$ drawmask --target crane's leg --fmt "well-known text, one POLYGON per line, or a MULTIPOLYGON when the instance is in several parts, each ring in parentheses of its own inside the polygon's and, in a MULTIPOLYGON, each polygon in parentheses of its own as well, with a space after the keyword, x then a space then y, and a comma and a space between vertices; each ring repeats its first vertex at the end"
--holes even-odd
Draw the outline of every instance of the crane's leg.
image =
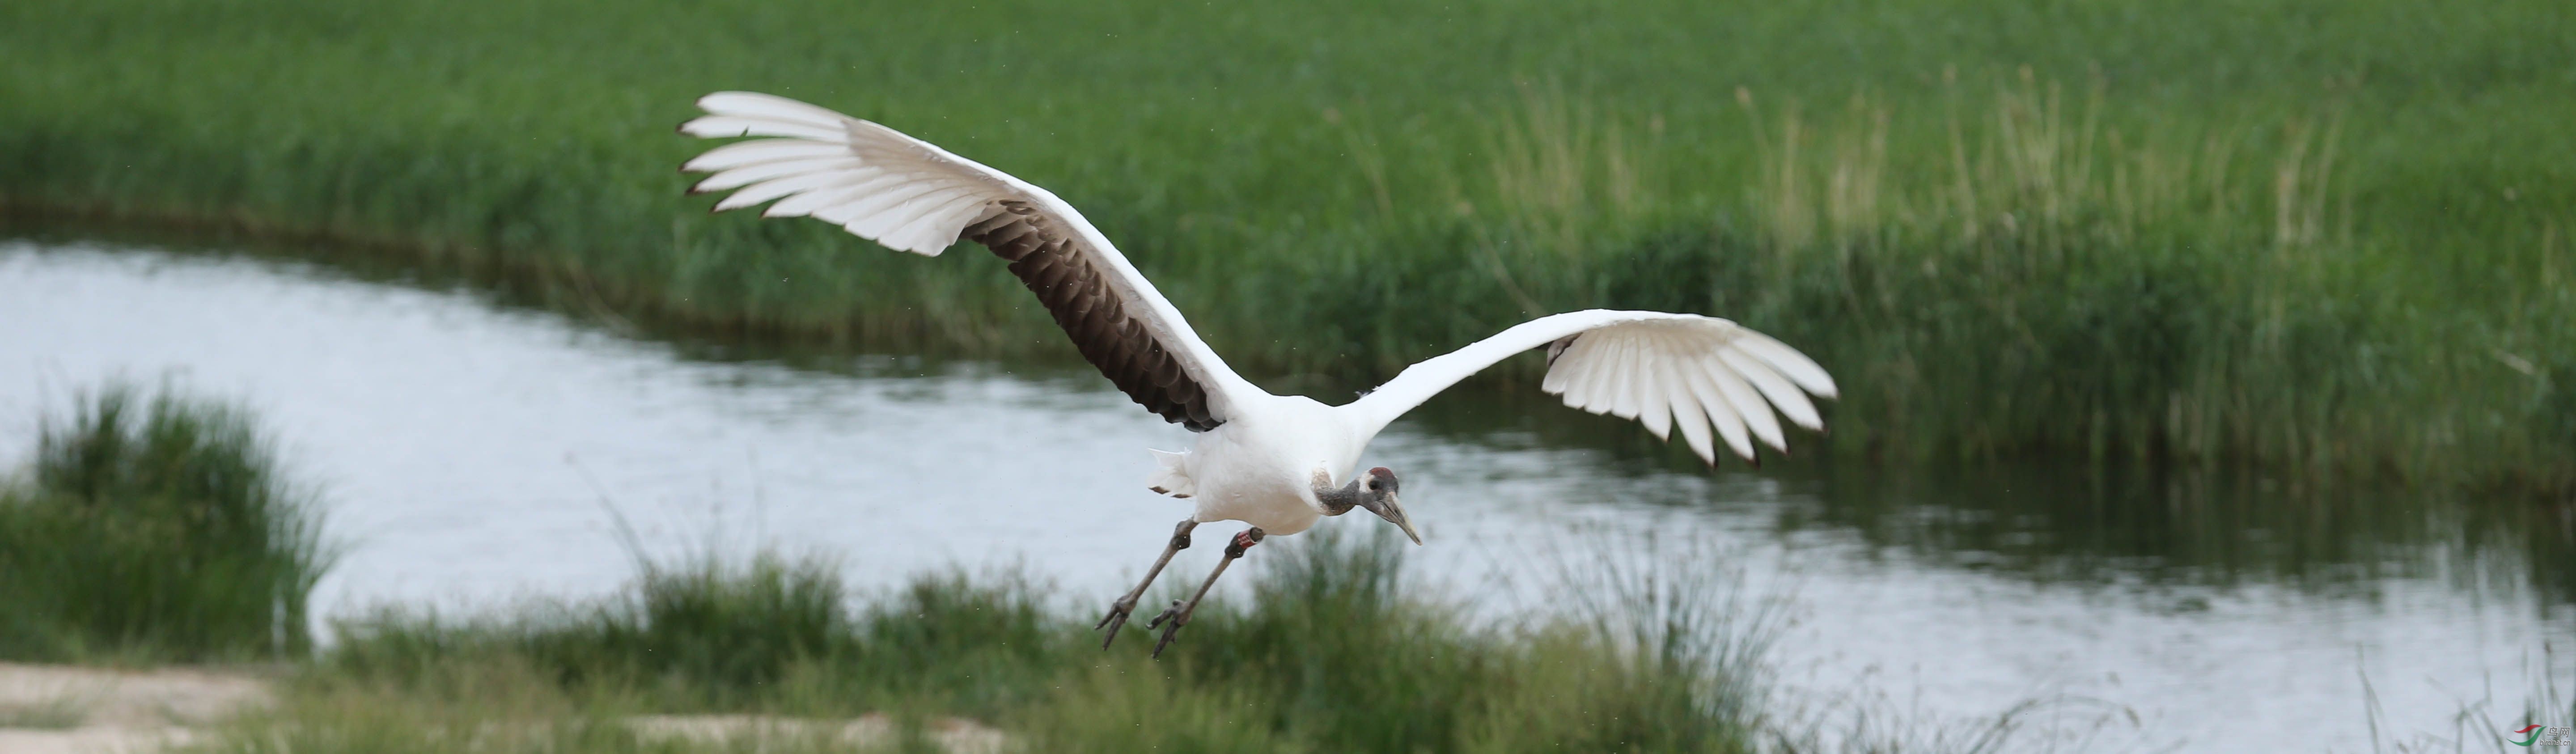
POLYGON ((1132 590, 1114 602, 1109 611, 1099 623, 1095 625, 1095 630, 1107 629, 1102 648, 1107 649, 1120 629, 1129 617, 1137 601, 1177 552, 1190 546, 1190 533, 1198 523, 1193 519, 1185 519, 1176 526, 1166 548, 1152 566, 1141 582, 1132 590))
POLYGON ((1156 657, 1175 639, 1178 631, 1189 619, 1197 606, 1228 565, 1265 537, 1265 532, 1258 527, 1252 527, 1234 537, 1225 550, 1224 556, 1207 579, 1187 603, 1177 601, 1164 612, 1149 621, 1147 628, 1151 630, 1168 622, 1152 654, 1156 657))

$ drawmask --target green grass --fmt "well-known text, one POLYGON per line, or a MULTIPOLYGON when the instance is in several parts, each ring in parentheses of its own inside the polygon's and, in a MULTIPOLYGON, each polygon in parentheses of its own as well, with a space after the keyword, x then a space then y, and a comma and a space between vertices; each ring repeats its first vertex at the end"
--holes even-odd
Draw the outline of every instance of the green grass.
POLYGON ((0 606, 0 659, 52 661, 214 661, 295 656, 309 646, 306 599, 328 562, 308 493, 283 479, 271 449, 246 415, 233 407, 164 391, 149 395, 128 385, 112 385, 82 396, 70 415, 45 419, 27 478, 0 490, 0 606))
POLYGON ((651 567, 629 590, 597 604, 552 604, 467 620, 393 611, 342 625, 342 640, 295 678, 279 713, 247 722, 220 750, 402 751, 400 744, 349 744, 383 730, 541 729, 557 751, 622 751, 643 744, 614 726, 568 724, 646 713, 736 712, 825 720, 886 711, 907 722, 959 715, 997 726, 1034 751, 1742 751, 1755 735, 1759 646, 1770 624, 1732 611, 1707 584, 1645 568, 1612 573, 1598 602, 1492 626, 1401 587, 1399 552, 1389 537, 1364 541, 1321 533, 1262 549, 1249 595, 1223 595, 1208 604, 1160 661, 1146 657, 1154 635, 1135 626, 1105 652, 1091 628, 1089 606, 1072 614, 1046 604, 1045 589, 1020 577, 932 573, 885 594, 848 597, 829 562, 762 557, 730 563, 709 557, 651 567), (428 710, 416 718, 388 722, 391 709, 428 710))
POLYGON ((360 242, 353 253, 487 275, 568 305, 680 326, 1069 359, 1043 314, 978 250, 927 260, 885 254, 820 224, 705 216, 671 167, 705 145, 669 133, 701 92, 737 88, 780 92, 883 121, 1049 187, 1087 211, 1237 365, 1258 378, 1326 374, 1328 400, 1532 314, 1597 306, 1705 310, 1772 332, 1817 356, 1846 386, 1826 442, 1844 454, 1947 461, 2027 456, 2236 463, 2576 495, 2576 284, 2576 145, 2576 8, 2551 0, 2175 3, 1842 0, 1819 4, 1625 2, 1595 9, 1526 2, 1282 7, 774 2, 747 7, 553 0, 526 3, 34 2, 0 8, 0 197, 23 214, 195 223, 360 242))

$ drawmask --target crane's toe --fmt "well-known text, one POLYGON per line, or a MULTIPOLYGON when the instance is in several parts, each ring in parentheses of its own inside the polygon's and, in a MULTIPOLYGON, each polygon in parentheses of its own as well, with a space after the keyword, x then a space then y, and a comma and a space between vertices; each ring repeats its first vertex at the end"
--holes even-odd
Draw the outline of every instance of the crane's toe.
MULTIPOLYGON (((1184 624, 1184 620, 1176 619, 1170 621, 1168 625, 1164 627, 1151 656, 1157 658, 1176 638, 1177 634, 1184 624)), ((1156 621, 1160 622, 1160 616, 1156 621)))
POLYGON ((1095 626, 1095 630, 1107 629, 1103 644, 1104 650, 1111 646, 1117 633, 1132 614, 1135 603, 1134 598, 1122 597, 1114 602, 1102 619, 1095 626))
POLYGON ((1185 604, 1182 600, 1174 600, 1167 609, 1150 620, 1147 625, 1148 631, 1159 627, 1163 630, 1151 655, 1157 658, 1175 639, 1179 630, 1187 620, 1190 609, 1195 607, 1194 603, 1185 604))
POLYGON ((1183 601, 1175 599, 1166 610, 1148 621, 1147 630, 1153 630, 1168 622, 1177 624, 1184 605, 1183 601))

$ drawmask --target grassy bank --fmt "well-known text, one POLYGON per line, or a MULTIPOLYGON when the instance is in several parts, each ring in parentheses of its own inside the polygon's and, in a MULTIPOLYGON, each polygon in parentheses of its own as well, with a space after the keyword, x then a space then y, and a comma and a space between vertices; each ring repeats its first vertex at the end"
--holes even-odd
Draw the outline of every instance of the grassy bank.
MULTIPOLYGON (((924 724, 954 716, 983 721, 1033 751, 1745 751, 1759 723, 1758 661, 1772 624, 1701 569, 1610 568, 1564 610, 1501 622, 1472 620, 1456 605, 1404 588, 1398 541, 1311 535, 1264 548, 1249 569, 1250 594, 1222 594, 1200 611, 1166 658, 1148 659, 1154 633, 1134 627, 1103 652, 1087 604, 1070 611, 1044 584, 1014 576, 931 574, 885 594, 854 594, 831 561, 770 556, 644 563, 630 588, 595 602, 533 602, 509 611, 458 619, 396 608, 336 625, 338 641, 317 651, 307 631, 305 604, 327 562, 307 493, 289 483, 246 411, 172 392, 109 385, 42 422, 34 462, 0 497, 0 660, 122 663, 288 661, 280 705, 232 722, 205 751, 750 751, 758 742, 712 745, 650 736, 630 723, 639 715, 728 713, 829 720, 889 713, 904 734, 887 745, 915 751, 932 739, 924 724)), ((842 750, 818 737, 813 750, 842 750)))
POLYGON ((369 253, 522 281, 562 302, 678 324, 1068 358, 1045 317, 980 251, 926 260, 892 257, 816 224, 706 217, 670 168, 702 145, 668 133, 700 92, 734 87, 782 92, 890 123, 1050 187, 1087 211, 1241 368, 1259 375, 1324 374, 1352 389, 1534 313, 1600 306, 1705 310, 1773 332, 1817 355, 1847 386, 1828 443, 1847 453, 1938 461, 2031 455, 2236 462, 2485 484, 2564 496, 2576 476, 2576 356, 2559 344, 2576 320, 2576 154, 2558 124, 2576 121, 2576 9, 2540 0, 2455 8, 2393 1, 2121 4, 1849 1, 1795 6, 1629 2, 1591 10, 1532 3, 1290 9, 777 3, 722 9, 675 3, 39 3, 0 8, 12 65, 0 78, 0 195, 18 211, 187 221, 372 242, 369 253))
POLYGON ((283 708, 246 722, 222 751, 440 751, 465 736, 481 736, 490 750, 621 751, 643 748, 636 732, 615 722, 639 714, 726 712, 800 719, 846 719, 883 711, 911 727, 957 715, 995 725, 1030 751, 1747 751, 1757 713, 1751 680, 1762 627, 1753 619, 1721 613, 1710 592, 1636 594, 1641 605, 1606 598, 1596 611, 1541 616, 1507 627, 1476 627, 1448 606, 1400 589, 1397 543, 1325 537, 1287 543, 1261 561, 1252 593, 1212 601, 1162 660, 1148 660, 1149 632, 1130 631, 1104 653, 1086 616, 1066 614, 1035 584, 1013 577, 931 575, 885 595, 850 597, 828 562, 769 559, 652 564, 631 588, 602 602, 538 604, 497 617, 456 620, 394 612, 342 625, 343 640, 297 676, 283 708))
POLYGON ((32 467, 15 483, 0 489, 0 621, 0 660, 120 662, 227 661, 295 656, 310 646, 305 609, 310 591, 328 564, 306 493, 285 481, 266 442, 243 412, 224 404, 112 385, 82 397, 74 410, 43 422, 32 467))

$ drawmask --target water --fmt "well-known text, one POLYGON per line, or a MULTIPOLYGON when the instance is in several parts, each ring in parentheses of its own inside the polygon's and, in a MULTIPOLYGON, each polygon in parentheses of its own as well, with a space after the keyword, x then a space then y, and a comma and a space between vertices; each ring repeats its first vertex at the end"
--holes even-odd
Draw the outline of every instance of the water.
MULTIPOLYGON (((1855 465, 1707 471, 1631 426, 1553 406, 1545 397, 1467 393, 1439 400, 1381 437, 1365 462, 1398 469, 1429 546, 1410 551, 1413 579, 1498 615, 1531 606, 1570 570, 1607 560, 1676 559, 1730 574, 1741 605, 1771 604, 1782 617, 1772 654, 1785 710, 1814 712, 1828 725, 1867 711, 1888 739, 1916 742, 2042 699, 2029 743, 2084 736, 2103 750, 2368 750, 2380 742, 2466 739, 2473 750, 2520 713, 2533 685, 2576 686, 2576 559, 2564 519, 2522 507, 2387 490, 2319 494, 2256 478, 2099 475, 2038 469, 1911 477, 1855 465)), ((821 352, 761 354, 634 337, 565 315, 500 305, 472 290, 372 282, 304 263, 233 254, 0 243, 0 462, 22 463, 36 416, 107 376, 169 381, 254 404, 300 476, 322 484, 331 534, 351 549, 316 597, 323 616, 390 602, 485 610, 527 597, 604 594, 634 572, 614 521, 624 515, 652 553, 765 545, 840 555, 853 582, 874 587, 947 565, 1020 568, 1052 580, 1067 608, 1092 609, 1125 587, 1188 508, 1143 490, 1148 447, 1184 448, 1188 434, 1140 411, 1077 365, 1036 367, 821 352)), ((1197 547, 1176 560, 1175 574, 1203 574, 1220 548, 1197 547)), ((1384 526, 1359 516, 1327 526, 1384 526)))

